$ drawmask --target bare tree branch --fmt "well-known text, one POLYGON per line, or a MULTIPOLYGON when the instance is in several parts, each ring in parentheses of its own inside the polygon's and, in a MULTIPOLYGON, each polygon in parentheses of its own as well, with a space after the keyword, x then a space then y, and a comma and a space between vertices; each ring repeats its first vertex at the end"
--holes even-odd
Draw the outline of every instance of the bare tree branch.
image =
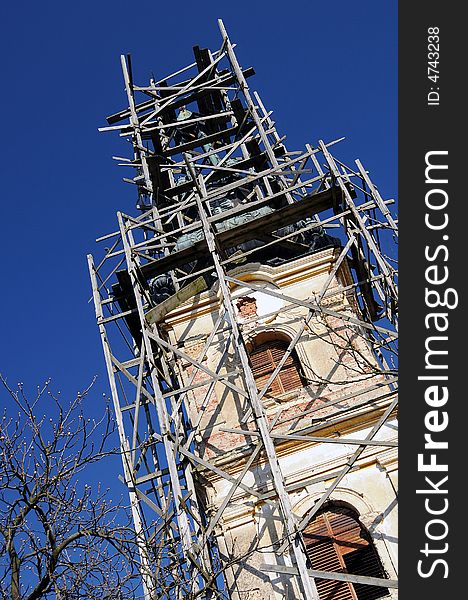
POLYGON ((86 469, 118 452, 111 447, 114 425, 109 406, 97 422, 85 417, 82 404, 93 384, 66 405, 50 390, 50 382, 39 388, 33 400, 27 397, 20 383, 16 389, 10 388, 5 379, 0 376, 5 391, 17 412, 4 411, 0 424, 0 598, 14 600, 38 600, 52 598, 59 600, 77 600, 82 598, 127 599, 139 597, 138 553, 128 511, 121 503, 113 503, 107 491, 97 484, 94 489, 85 482, 86 469))

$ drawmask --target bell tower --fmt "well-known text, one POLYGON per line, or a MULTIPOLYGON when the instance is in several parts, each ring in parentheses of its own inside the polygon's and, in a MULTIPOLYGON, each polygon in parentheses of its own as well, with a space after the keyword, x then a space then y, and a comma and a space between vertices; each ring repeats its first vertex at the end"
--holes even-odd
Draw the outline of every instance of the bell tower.
POLYGON ((396 362, 397 274, 394 261, 397 226, 389 208, 393 200, 384 200, 360 161, 349 168, 330 153, 337 140, 289 151, 261 99, 248 85, 254 69, 240 67, 224 25, 220 20, 221 46, 216 52, 194 46, 194 63, 168 76, 139 86, 133 80, 130 57, 121 57, 128 107, 108 118, 107 130, 115 130, 132 142, 133 156, 119 163, 136 171, 130 182, 138 189, 137 215, 118 214, 118 231, 103 237, 108 247, 99 263, 88 257, 96 310, 120 436, 125 483, 128 487, 140 550, 142 580, 147 598, 230 598, 238 600, 284 598, 369 600, 396 596, 396 362))

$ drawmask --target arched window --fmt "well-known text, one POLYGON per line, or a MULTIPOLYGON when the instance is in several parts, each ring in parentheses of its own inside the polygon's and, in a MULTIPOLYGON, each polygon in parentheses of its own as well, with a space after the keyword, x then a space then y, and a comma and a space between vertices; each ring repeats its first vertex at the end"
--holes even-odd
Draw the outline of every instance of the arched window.
MULTIPOLYGON (((288 347, 289 343, 280 339, 271 339, 253 347, 250 351, 250 359, 255 380, 259 390, 263 388, 279 363, 284 356, 288 347)), ((278 375, 273 382, 268 390, 271 395, 279 395, 303 387, 303 383, 300 372, 300 364, 294 349, 284 363, 278 375)))
MULTIPOLYGON (((351 510, 344 507, 332 506, 323 511, 318 513, 303 532, 307 553, 312 569, 316 570, 346 573, 357 575, 385 578, 386 576, 379 557, 369 534, 359 522, 356 514, 351 510)), ((375 600, 386 596, 390 593, 387 588, 368 585, 316 578, 316 583, 320 600, 375 600)))

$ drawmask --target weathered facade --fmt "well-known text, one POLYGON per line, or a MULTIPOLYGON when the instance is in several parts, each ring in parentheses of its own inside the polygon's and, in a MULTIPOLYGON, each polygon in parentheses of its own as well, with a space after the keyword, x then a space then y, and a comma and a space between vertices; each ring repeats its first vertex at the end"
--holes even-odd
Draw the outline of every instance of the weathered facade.
MULTIPOLYGON (((329 282, 324 306, 337 312, 337 316, 312 315, 304 306, 288 306, 287 300, 267 294, 276 291, 287 297, 305 301, 319 296, 332 271, 340 252, 335 246, 274 267, 253 262, 233 271, 232 276, 256 286, 256 291, 240 285, 232 287, 231 291, 248 350, 279 340, 288 346, 295 337, 300 336, 294 347, 300 378, 293 381, 290 390, 274 389, 274 383, 281 379, 282 371, 262 399, 295 515, 304 520, 327 489, 327 483, 345 466, 357 447, 339 439, 364 440, 391 404, 394 395, 381 372, 365 333, 349 326, 339 315, 358 316, 359 310, 348 265, 345 260, 329 282)), ((224 511, 218 534, 225 555, 238 564, 228 571, 232 598, 296 598, 301 596, 289 574, 278 575, 263 568, 265 564, 293 565, 294 557, 274 554, 285 534, 279 516, 266 499, 274 497, 269 466, 264 455, 260 454, 244 476, 244 484, 255 488, 261 496, 255 499, 247 490, 238 488, 224 511)), ((393 412, 373 440, 383 445, 369 445, 327 500, 327 505, 351 506, 370 533, 385 571, 393 579, 396 575, 397 507, 397 461, 395 415, 393 412)), ((188 396, 189 415, 193 423, 201 416, 196 443, 199 454, 235 478, 244 470, 256 444, 255 427, 243 418, 248 407, 240 394, 217 384, 208 402, 206 386, 192 389, 188 396)), ((187 301, 165 318, 165 326, 172 344, 182 347, 188 355, 198 358, 218 318, 222 303, 217 285, 187 301)), ((207 512, 215 514, 232 487, 227 479, 207 469, 201 472, 207 512)), ((202 363, 215 372, 227 343, 221 332, 211 344, 202 363)), ((221 372, 239 372, 231 377, 231 382, 242 388, 241 364, 235 360, 235 349, 231 348, 232 355, 221 372)), ((189 385, 195 367, 188 361, 180 358, 178 365, 182 381, 189 385)))

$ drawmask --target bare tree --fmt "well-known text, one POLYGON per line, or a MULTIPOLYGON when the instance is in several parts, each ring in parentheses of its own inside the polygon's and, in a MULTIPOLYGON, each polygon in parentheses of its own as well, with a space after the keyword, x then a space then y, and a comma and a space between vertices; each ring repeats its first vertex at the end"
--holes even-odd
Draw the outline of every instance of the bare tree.
POLYGON ((34 600, 52 598, 59 600, 72 600, 84 598, 121 599, 138 597, 138 576, 134 535, 128 521, 128 514, 119 503, 113 503, 108 494, 100 485, 92 486, 86 483, 86 473, 93 463, 106 459, 113 451, 108 449, 114 427, 109 408, 97 422, 83 415, 83 400, 89 389, 80 394, 65 407, 51 391, 48 381, 32 400, 28 399, 20 383, 14 391, 1 379, 16 414, 4 412, 0 426, 0 590, 2 599, 19 600, 34 600))

